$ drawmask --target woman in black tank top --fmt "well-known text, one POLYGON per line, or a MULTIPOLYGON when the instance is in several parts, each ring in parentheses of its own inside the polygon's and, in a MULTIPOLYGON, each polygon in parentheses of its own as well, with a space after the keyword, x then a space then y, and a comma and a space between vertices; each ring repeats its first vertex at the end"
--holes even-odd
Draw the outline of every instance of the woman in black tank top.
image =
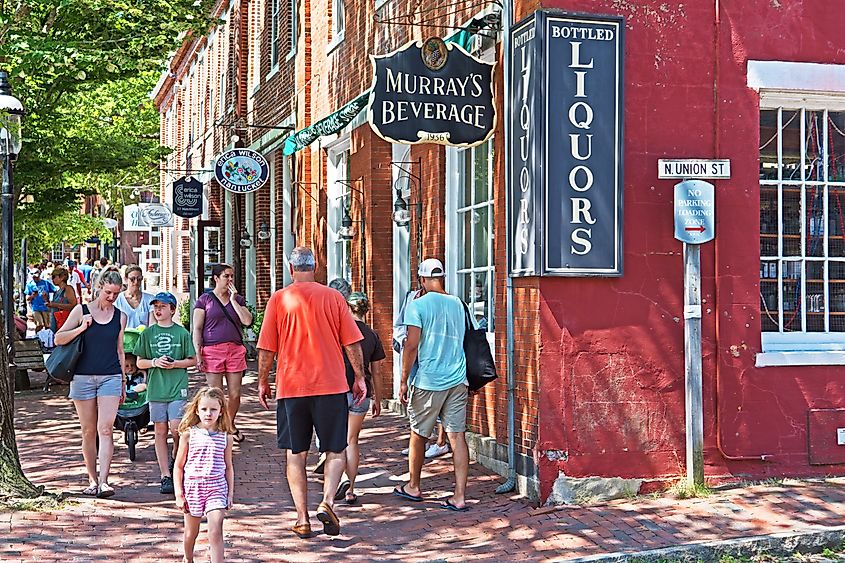
POLYGON ((89 483, 82 493, 103 498, 114 495, 114 489, 107 483, 114 447, 112 428, 119 404, 125 400, 123 335, 127 317, 114 307, 114 302, 122 290, 122 278, 119 273, 109 271, 102 275, 99 280, 101 289, 96 299, 87 305, 77 305, 55 337, 56 345, 65 345, 77 337, 83 338, 83 350, 77 363, 74 377, 70 385, 69 397, 73 400, 80 422, 82 433, 82 447, 89 483), (99 433, 99 451, 96 445, 99 433))

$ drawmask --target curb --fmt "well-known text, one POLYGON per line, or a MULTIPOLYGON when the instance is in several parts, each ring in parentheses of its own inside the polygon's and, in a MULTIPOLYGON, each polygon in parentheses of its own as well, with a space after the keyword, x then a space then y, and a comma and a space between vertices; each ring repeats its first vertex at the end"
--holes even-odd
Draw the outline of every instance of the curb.
POLYGON ((763 554, 788 556, 797 553, 818 553, 827 548, 840 548, 845 538, 845 525, 835 527, 819 527, 803 532, 791 532, 733 539, 721 541, 687 544, 679 546, 631 553, 614 553, 571 559, 553 559, 557 561, 567 561, 571 563, 618 562, 659 562, 675 561, 684 562, 717 561, 726 556, 738 558, 763 554))

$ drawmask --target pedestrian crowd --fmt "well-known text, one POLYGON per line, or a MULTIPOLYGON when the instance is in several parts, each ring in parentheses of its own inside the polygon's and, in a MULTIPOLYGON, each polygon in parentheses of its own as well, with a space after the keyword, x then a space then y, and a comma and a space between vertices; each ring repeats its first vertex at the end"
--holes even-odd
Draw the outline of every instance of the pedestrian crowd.
MULTIPOLYGON (((122 272, 104 262, 74 278, 75 264, 51 269, 49 286, 34 269, 26 290, 37 328, 55 327, 55 345, 66 346, 82 342, 69 392, 80 422, 83 460, 89 482, 81 493, 105 499, 116 494, 108 477, 114 448, 113 429, 127 405, 146 407, 139 424, 142 433, 152 424, 162 494, 172 494, 184 517, 184 561, 192 561, 201 519, 206 518, 211 562, 223 561, 223 519, 236 498, 232 447, 248 438, 236 425, 245 368, 244 329, 253 324, 253 315, 235 286, 235 271, 225 263, 213 266, 210 287, 193 306, 191 331, 175 322, 178 300, 170 293, 147 294, 141 290, 141 268, 128 266, 122 272), (195 367, 206 376, 206 385, 190 394, 188 369, 195 367), (83 299, 82 288, 90 288, 89 300, 83 299)), ((297 515, 290 530, 300 538, 312 537, 306 463, 314 435, 321 458, 316 471, 324 474, 322 495, 314 513, 326 535, 337 536, 342 530, 335 503, 356 504, 359 499, 355 488, 360 456, 358 441, 367 412, 379 417, 382 397, 378 367, 387 356, 377 333, 365 323, 372 306, 365 293, 352 291, 346 280, 334 280, 327 286, 315 281, 316 259, 310 248, 296 247, 288 258, 292 284, 274 293, 267 303, 258 340, 258 399, 262 407, 275 410, 277 445, 286 453, 286 475, 297 515), (269 380, 275 366, 275 381, 269 380)), ((468 395, 467 364, 464 355, 465 307, 460 299, 445 292, 445 271, 440 260, 429 258, 418 265, 418 289, 409 293, 394 326, 393 349, 402 355, 399 398, 407 407, 411 430, 408 448, 409 480, 393 489, 393 495, 412 504, 425 500, 421 472, 424 458, 452 451, 455 477, 454 494, 440 506, 446 510, 467 511, 466 493, 469 456, 465 438, 468 395), (426 446, 433 435, 438 442, 426 446)))

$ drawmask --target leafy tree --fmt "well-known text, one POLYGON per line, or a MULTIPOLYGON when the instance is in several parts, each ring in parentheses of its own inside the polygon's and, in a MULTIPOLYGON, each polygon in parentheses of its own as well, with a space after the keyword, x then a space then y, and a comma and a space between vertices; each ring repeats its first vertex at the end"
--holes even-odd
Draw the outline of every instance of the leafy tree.
MULTIPOLYGON (((62 239, 101 233, 102 221, 78 217, 81 197, 125 185, 153 183, 158 130, 155 113, 147 98, 166 57, 184 38, 186 33, 204 33, 211 23, 207 16, 216 0, 0 0, 0 68, 9 71, 15 96, 22 101, 27 111, 24 126, 24 147, 15 168, 15 187, 18 198, 16 232, 32 234, 34 250, 61 235, 62 239)), ((4 352, 0 362, 0 440, 0 498, 11 496, 37 496, 41 491, 28 482, 22 472, 15 447, 12 398, 4 352)), ((113 192, 115 206, 124 200, 113 192)), ((0 349, 6 347, 0 335, 0 349)))

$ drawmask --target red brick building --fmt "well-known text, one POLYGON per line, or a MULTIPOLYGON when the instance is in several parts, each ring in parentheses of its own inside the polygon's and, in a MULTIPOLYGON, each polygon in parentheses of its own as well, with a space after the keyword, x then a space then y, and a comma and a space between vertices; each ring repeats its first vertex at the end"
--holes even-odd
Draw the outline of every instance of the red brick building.
MULTIPOLYGON (((519 485, 544 499, 564 500, 585 477, 630 479, 623 486, 644 490, 685 473, 683 249, 672 233, 673 180, 657 179, 658 158, 730 158, 731 179, 716 180, 717 239, 702 246, 704 459, 709 479, 841 473, 845 454, 836 430, 845 427, 845 387, 839 382, 845 357, 845 247, 840 196, 845 187, 845 42, 837 28, 845 9, 834 0, 725 1, 702 5, 597 0, 516 2, 511 24, 542 8, 620 17, 624 28, 622 101, 624 184, 621 276, 530 276, 513 278, 513 313, 506 306, 508 263, 506 205, 504 39, 497 5, 333 0, 234 0, 214 12, 226 21, 203 38, 187 38, 153 94, 162 113, 162 144, 173 149, 162 175, 162 201, 170 201, 172 180, 191 171, 206 183, 206 212, 162 235, 162 272, 169 287, 195 298, 208 263, 225 260, 238 266, 247 300, 260 306, 287 281, 284 257, 296 243, 315 248, 321 281, 345 276, 375 303, 370 323, 389 343, 393 316, 411 283, 419 257, 441 256, 447 268, 447 288, 467 301, 488 332, 502 376, 471 401, 471 441, 479 460, 507 474, 507 443, 513 443, 519 485), (369 55, 389 53, 413 39, 449 36, 474 21, 468 50, 481 59, 495 62, 495 96, 499 117, 492 140, 475 148, 390 144, 373 133, 363 111, 338 130, 318 135, 301 150, 284 155, 287 135, 314 125, 369 91, 373 77, 369 55), (270 182, 250 195, 232 194, 219 188, 208 171, 215 156, 234 146, 256 149, 270 161, 270 182), (512 360, 515 423, 509 436, 506 366, 512 360), (391 217, 399 198, 408 203, 410 223, 399 225, 391 217), (350 241, 338 236, 347 212, 355 232, 350 241), (514 333, 513 353, 508 358, 507 325, 514 333)), ((392 397, 398 378, 395 362, 382 369, 383 386, 392 397)), ((550 61, 562 73, 570 61, 550 61)))

